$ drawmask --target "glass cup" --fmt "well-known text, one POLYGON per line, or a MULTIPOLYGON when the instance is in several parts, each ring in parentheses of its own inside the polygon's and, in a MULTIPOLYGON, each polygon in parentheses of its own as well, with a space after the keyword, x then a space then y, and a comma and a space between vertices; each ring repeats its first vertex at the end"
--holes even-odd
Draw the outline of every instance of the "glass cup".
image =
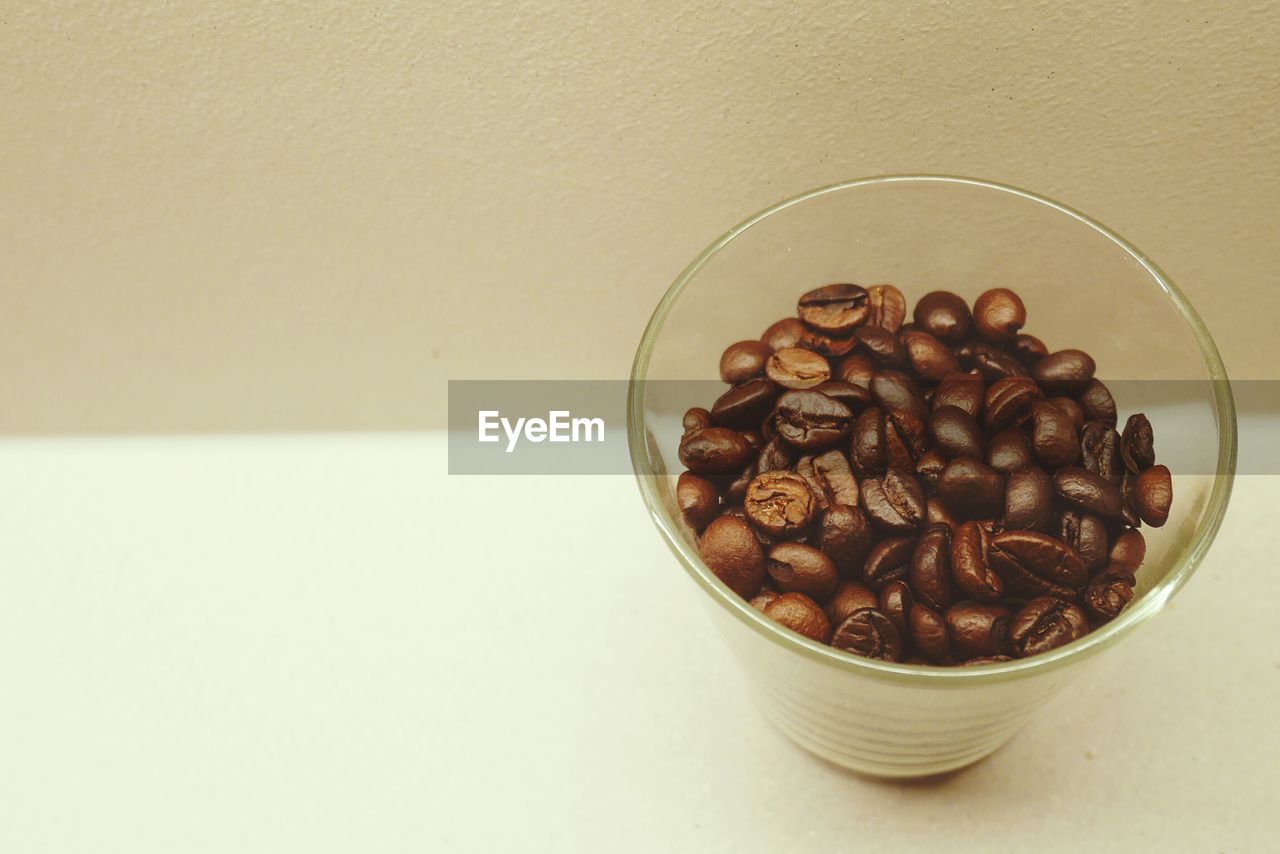
POLYGON ((799 745, 828 760, 862 773, 891 777, 925 776, 963 767, 993 752, 1090 660, 1158 611, 1191 576, 1210 547, 1227 507, 1235 470, 1236 420, 1230 385, 1213 339, 1185 297, 1153 263, 1114 232, 1061 204, 1016 188, 978 180, 913 174, 857 180, 811 191, 760 212, 712 243, 673 283, 653 313, 635 357, 628 398, 628 435, 633 465, 646 508, 674 556, 701 588, 712 617, 735 654, 768 718, 799 745), (1026 330, 1055 350, 1073 347, 1089 352, 1115 396, 1122 426, 1128 414, 1143 410, 1154 425, 1158 459, 1173 471, 1174 499, 1167 525, 1142 528, 1148 547, 1132 603, 1118 618, 1073 643, 1027 659, 983 666, 946 668, 872 661, 808 640, 776 624, 728 589, 701 561, 694 534, 681 522, 674 496, 682 413, 691 406, 708 406, 719 392, 716 365, 729 342, 757 338, 772 321, 794 315, 798 294, 819 285, 841 281, 894 284, 905 293, 909 307, 928 290, 953 290, 970 301, 989 287, 1006 286, 1021 294, 1028 311, 1026 330))

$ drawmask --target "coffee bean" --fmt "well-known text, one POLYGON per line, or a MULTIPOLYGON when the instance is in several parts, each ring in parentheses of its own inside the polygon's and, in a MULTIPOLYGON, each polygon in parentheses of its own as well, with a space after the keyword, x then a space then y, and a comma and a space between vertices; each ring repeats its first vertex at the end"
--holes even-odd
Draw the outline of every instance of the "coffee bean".
POLYGON ((834 629, 831 646, 868 658, 897 662, 901 657, 902 649, 901 640, 892 622, 877 609, 871 608, 855 612, 834 629))
POLYGON ((980 428, 972 415, 955 406, 935 407, 928 423, 928 431, 935 448, 943 454, 948 460, 960 457, 969 457, 980 461, 983 456, 983 441, 980 428))
POLYGON ((1152 427, 1145 415, 1138 413, 1131 416, 1127 421, 1121 436, 1121 457, 1128 470, 1138 474, 1155 464, 1152 427))
POLYGON ((720 474, 737 473, 749 460, 752 453, 750 445, 738 432, 722 427, 707 427, 688 433, 682 438, 679 448, 679 457, 682 464, 691 471, 698 474, 720 474))
POLYGON ((840 381, 869 390, 872 377, 880 368, 868 353, 855 353, 842 359, 835 374, 840 381))
POLYGON ((1081 468, 1063 468, 1053 475, 1055 490, 1062 499, 1072 506, 1086 512, 1109 518, 1119 516, 1122 508, 1122 500, 1120 490, 1113 484, 1098 475, 1081 468))
POLYGON ((909 568, 909 578, 912 588, 920 601, 939 611, 945 610, 952 602, 951 530, 943 525, 931 525, 915 544, 909 568))
POLYGON ((804 334, 797 346, 829 357, 840 357, 849 353, 857 347, 859 342, 855 335, 839 336, 826 334, 817 330, 809 329, 804 334))
POLYGON ((685 433, 711 426, 711 420, 710 413, 707 409, 700 407, 693 407, 686 411, 682 423, 685 433))
POLYGON ((769 618, 798 634, 820 643, 829 643, 831 636, 831 628, 828 618, 823 610, 812 598, 799 593, 786 592, 764 606, 763 611, 769 618))
POLYGON ((1121 481, 1120 491, 1121 497, 1121 520, 1124 525, 1134 528, 1140 527, 1142 523, 1136 505, 1136 488, 1138 475, 1126 469, 1121 481))
POLYGON ((1075 431, 1078 433, 1083 430, 1085 421, 1083 410, 1077 401, 1070 398, 1059 396, 1047 398, 1046 402, 1055 406, 1061 410, 1069 417, 1075 431))
POLYGON ((768 551, 764 567, 776 586, 784 592, 798 592, 819 601, 826 601, 834 592, 839 580, 834 564, 828 556, 820 550, 810 545, 792 542, 783 542, 772 546, 768 551))
POLYGON ((1020 428, 1011 428, 997 433, 989 440, 986 458, 987 464, 1003 474, 1010 474, 1018 470, 1036 465, 1028 433, 1020 428))
POLYGON ((884 446, 886 468, 897 468, 907 471, 913 470, 925 448, 927 433, 924 423, 913 414, 902 411, 890 411, 884 417, 884 446))
POLYGON ((714 403, 710 415, 712 422, 717 425, 738 428, 747 428, 759 424, 772 409, 779 390, 771 381, 758 377, 726 390, 714 403))
POLYGON ((879 541, 871 550, 864 564, 862 580, 872 590, 880 591, 891 582, 905 579, 909 571, 915 541, 909 537, 892 537, 879 541))
POLYGON ((834 504, 822 513, 817 530, 817 546, 833 560, 841 577, 848 578, 860 577, 874 538, 870 524, 861 510, 848 504, 834 504))
POLYGON ((758 376, 763 372, 765 364, 772 351, 767 344, 761 341, 748 340, 734 343, 727 348, 721 356, 719 370, 721 379, 725 382, 733 384, 758 376))
POLYGON ((808 292, 798 300, 797 313, 802 321, 819 331, 838 335, 850 332, 865 322, 870 310, 867 290, 855 284, 831 284, 808 292))
POLYGON ((984 402, 984 423, 989 431, 996 432, 1020 425, 1030 417, 1031 411, 1036 403, 1043 399, 1043 393, 1033 380, 1025 377, 1009 377, 997 380, 987 389, 984 402))
POLYGON ((886 467, 885 428, 883 411, 876 407, 872 407, 865 410, 857 416, 851 431, 850 459, 854 470, 859 476, 868 477, 883 473, 886 467))
POLYGON ((916 650, 927 659, 939 663, 947 661, 950 656, 950 639, 946 621, 935 609, 918 602, 911 607, 909 614, 910 635, 916 650))
POLYGON ((946 457, 935 448, 920 455, 915 466, 915 473, 924 486, 927 494, 936 494, 938 481, 947 463, 946 457))
POLYGON ((1070 413, 1062 407, 1049 400, 1038 402, 1032 406, 1030 418, 1032 448, 1038 460, 1047 468, 1052 469, 1074 465, 1078 460, 1081 449, 1079 432, 1070 413))
POLYGON ((822 356, 809 350, 798 347, 780 349, 773 353, 766 363, 766 374, 771 381, 789 389, 803 389, 815 386, 830 379, 831 374, 829 362, 822 356))
POLYGON ((1115 402, 1108 387, 1094 377, 1079 395, 1079 403, 1086 421, 1096 421, 1101 422, 1110 428, 1115 428, 1117 421, 1117 410, 1115 402))
POLYGON ((795 453, 791 446, 779 439, 775 438, 765 443, 759 453, 756 463, 756 473, 761 474, 766 472, 790 468, 795 458, 795 453))
POLYGON ((684 472, 678 477, 676 491, 677 505, 685 522, 696 531, 700 531, 714 519, 718 512, 719 498, 716 489, 710 481, 691 472, 684 472))
POLYGON ((990 524, 971 521, 962 524, 953 531, 951 559, 953 579, 965 596, 978 602, 989 603, 998 601, 1004 595, 1004 584, 1001 577, 990 567, 989 556, 992 529, 990 524))
POLYGON ((943 291, 935 291, 927 294, 918 301, 914 309, 913 318, 919 328, 952 345, 961 343, 968 337, 972 329, 972 319, 968 306, 963 299, 954 293, 943 291))
POLYGON ((924 524, 926 513, 926 497, 923 489, 911 473, 897 468, 891 468, 881 477, 866 478, 861 485, 861 496, 862 508, 873 524, 887 532, 900 534, 914 532, 924 524))
POLYGON ((906 365, 906 349, 898 336, 880 327, 869 326, 860 328, 854 333, 857 340, 880 368, 900 368, 906 365))
POLYGON ((909 617, 914 601, 909 585, 903 580, 896 580, 888 584, 880 591, 878 599, 879 610, 887 617, 897 630, 904 649, 910 648, 910 632, 909 617))
POLYGON ((703 533, 700 542, 701 555, 711 572, 742 598, 749 599, 761 589, 765 575, 765 558, 760 544, 750 526, 744 519, 730 515, 722 515, 711 522, 703 533))
POLYGON ((760 339, 773 351, 796 347, 809 330, 798 318, 785 318, 776 322, 766 329, 760 339))
POLYGON ((1115 430, 1102 421, 1090 421, 1085 426, 1081 440, 1081 448, 1082 464, 1085 469, 1116 485, 1120 484, 1125 469, 1120 452, 1121 439, 1115 430))
POLYGON ((927 503, 927 525, 941 525, 953 532, 959 527, 960 523, 946 506, 940 499, 930 498, 927 503))
POLYGON ((1061 394, 1071 396, 1079 394, 1087 388, 1094 375, 1096 368, 1094 361, 1088 354, 1080 350, 1068 349, 1049 354, 1038 361, 1034 366, 1031 372, 1032 377, 1051 395, 1061 394))
POLYGON ((774 423, 777 436, 797 448, 808 451, 816 451, 831 447, 839 442, 847 435, 852 423, 853 413, 842 403, 816 391, 810 390, 792 390, 784 393, 778 398, 774 411, 774 423))
POLYGON ((967 458, 958 458, 949 462, 938 479, 938 494, 951 510, 961 517, 971 519, 990 518, 1000 515, 1004 508, 1004 479, 999 472, 979 460, 967 458))
POLYGON ((826 612, 832 625, 838 625, 859 610, 876 608, 878 604, 877 596, 869 588, 855 581, 843 581, 837 588, 826 608, 826 612))
POLYGON ((1118 616, 1134 597, 1134 588, 1136 581, 1132 570, 1122 564, 1110 564, 1099 572, 1089 581, 1082 596, 1082 600, 1086 610, 1096 623, 1105 623, 1118 616))
POLYGON ((1000 576, 1010 594, 1025 596, 1054 595, 1069 599, 1086 583, 1087 575, 1082 559, 1065 544, 1050 536, 1035 531, 1004 531, 991 537, 988 556, 989 564, 1000 576))
POLYGON ((838 380, 830 380, 813 387, 812 391, 821 393, 845 405, 853 413, 859 412, 873 404, 874 400, 867 388, 838 380))
POLYGON ((731 504, 741 504, 744 499, 749 485, 755 474, 754 464, 748 463, 742 470, 732 477, 722 476, 716 477, 715 481, 725 502, 731 504))
POLYGON ((1144 560, 1146 551, 1145 540, 1141 532, 1137 530, 1127 530, 1119 535, 1111 545, 1108 557, 1109 563, 1120 565, 1135 573, 1144 560))
POLYGON ((1030 530, 1049 533, 1053 522, 1054 494, 1052 480, 1046 472, 1038 468, 1030 467, 1020 469, 1008 475, 1005 489, 1004 528, 1011 530, 1030 530))
POLYGON ((1083 637, 1089 631, 1087 617, 1079 607, 1069 602, 1047 596, 1032 599, 1015 615, 1011 624, 1010 633, 1014 655, 1021 658, 1046 652, 1083 637))
POLYGON ((866 323, 896 333, 901 327, 906 315, 906 301, 901 291, 889 283, 868 287, 868 301, 869 311, 866 323))
POLYGON ((775 537, 791 539, 801 535, 806 531, 813 519, 817 508, 817 503, 804 478, 791 471, 772 471, 758 475, 748 485, 743 504, 748 520, 756 527, 775 537))
POLYGON ((948 608, 944 615, 953 654, 963 660, 989 656, 1004 656, 1010 652, 1009 632, 1012 615, 1008 608, 996 605, 977 603, 961 603, 948 608))
POLYGON ((976 419, 981 415, 986 388, 984 379, 977 374, 955 372, 944 377, 937 387, 932 403, 934 411, 946 406, 957 407, 976 419))
POLYGON ((879 407, 888 412, 898 411, 909 413, 922 422, 928 417, 928 408, 925 404, 914 381, 907 375, 898 371, 885 370, 877 373, 872 377, 870 390, 879 407))
POLYGON ((1026 322, 1026 309, 1021 299, 1013 292, 1004 288, 995 288, 985 292, 975 301, 973 315, 974 325, 979 335, 986 340, 998 344, 1012 343, 1018 332, 1026 322))
POLYGON ((923 379, 937 381, 959 370, 959 363, 950 349, 941 341, 927 332, 916 330, 901 334, 901 340, 906 356, 907 363, 916 374, 923 379))
POLYGON ((1136 508, 1142 521, 1153 527, 1162 527, 1167 521, 1172 499, 1172 483, 1170 470, 1165 465, 1154 465, 1138 475, 1135 491, 1136 508))
POLYGON ((1102 520, 1095 516, 1072 510, 1063 512, 1059 518, 1057 538, 1079 555, 1086 571, 1090 573, 1104 566, 1108 559, 1108 535, 1106 525, 1102 520))
POLYGON ((993 381, 1006 378, 1026 376, 1027 371, 1017 357, 984 342, 978 342, 972 346, 971 364, 986 380, 993 381))
POLYGON ((1043 342, 1035 336, 1019 332, 1015 337, 1011 347, 1013 353, 1023 364, 1029 368, 1042 358, 1048 354, 1047 348, 1043 342))
POLYGON ((767 586, 749 600, 750 605, 758 610, 763 611, 768 604, 780 597, 781 593, 775 589, 767 586))

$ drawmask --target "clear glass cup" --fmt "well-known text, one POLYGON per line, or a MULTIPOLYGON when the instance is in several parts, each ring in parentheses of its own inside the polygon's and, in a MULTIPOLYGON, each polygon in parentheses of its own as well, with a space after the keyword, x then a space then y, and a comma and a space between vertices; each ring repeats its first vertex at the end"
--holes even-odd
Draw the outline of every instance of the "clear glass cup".
POLYGON ((766 715, 792 740, 829 761, 869 775, 907 777, 940 773, 973 763, 1006 742, 1036 709, 1094 658, 1159 610, 1188 579, 1208 551, 1226 510, 1235 471, 1236 420, 1229 382, 1214 342, 1186 298, 1153 263, 1112 231, 1061 204, 1019 189, 979 180, 912 174, 858 180, 810 191, 755 215, 714 242, 678 277, 655 309, 635 357, 628 399, 628 434, 633 465, 646 508, 673 554, 702 590, 708 609, 740 662, 766 715), (988 666, 944 668, 870 661, 811 641, 778 626, 729 590, 702 563, 693 534, 681 521, 673 499, 682 413, 714 399, 719 353, 732 341, 758 337, 771 322, 795 314, 796 299, 803 290, 836 281, 896 284, 911 304, 931 289, 953 290, 971 301, 988 287, 1007 286, 1020 293, 1028 309, 1027 329, 1054 350, 1075 346, 1092 354, 1117 400, 1121 423, 1130 412, 1146 411, 1155 427, 1157 458, 1174 472, 1174 501, 1167 525, 1143 528, 1148 548, 1133 601, 1119 618, 1069 645, 1036 657, 988 666))

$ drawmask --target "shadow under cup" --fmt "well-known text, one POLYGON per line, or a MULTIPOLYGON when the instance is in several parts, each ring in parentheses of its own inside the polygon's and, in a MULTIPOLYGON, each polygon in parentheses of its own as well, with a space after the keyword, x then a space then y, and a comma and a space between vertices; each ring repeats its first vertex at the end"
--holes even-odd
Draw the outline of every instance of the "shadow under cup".
POLYGON ((1235 467, 1236 421, 1229 383, 1213 340, 1185 298, 1159 270, 1114 233, 1070 209, 1021 190, 981 181, 935 176, 896 176, 850 182, 806 193, 755 216, 714 243, 681 274, 656 308, 636 354, 628 395, 628 434, 633 465, 647 509, 675 557, 705 592, 710 613, 733 650, 768 717, 801 746, 841 766, 879 776, 923 776, 962 767, 992 752, 1087 661, 1155 612, 1183 585, 1205 555, 1226 510, 1235 467), (702 564, 694 534, 681 522, 674 496, 682 415, 691 406, 708 406, 723 387, 716 378, 719 355, 732 341, 755 339, 775 320, 794 315, 800 293, 828 282, 893 283, 906 295, 909 307, 931 290, 952 290, 970 301, 990 287, 1010 287, 1022 297, 1029 313, 1025 330, 1043 340, 1051 351, 1072 347, 1090 352, 1117 401, 1121 425, 1131 412, 1145 411, 1154 426, 1158 459, 1173 471, 1174 499, 1168 522, 1161 529, 1143 528, 1148 554, 1139 572, 1135 599, 1119 618, 1075 642, 1034 658, 987 666, 950 668, 895 664, 864 659, 803 638, 772 622, 729 590, 702 564))

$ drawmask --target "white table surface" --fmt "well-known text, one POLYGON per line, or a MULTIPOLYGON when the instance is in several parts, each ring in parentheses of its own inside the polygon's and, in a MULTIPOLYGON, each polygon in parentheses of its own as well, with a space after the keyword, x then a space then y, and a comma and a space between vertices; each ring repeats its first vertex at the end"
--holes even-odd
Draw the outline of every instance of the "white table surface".
POLYGON ((859 779, 796 749, 760 718, 688 579, 658 541, 630 477, 448 477, 440 435, 12 440, 0 443, 4 484, 0 642, 5 688, 0 708, 0 852, 886 850, 1273 850, 1280 827, 1280 524, 1280 477, 1241 477, 1215 552, 1169 609, 1087 672, 996 756, 964 772, 926 782, 891 784, 859 779))

